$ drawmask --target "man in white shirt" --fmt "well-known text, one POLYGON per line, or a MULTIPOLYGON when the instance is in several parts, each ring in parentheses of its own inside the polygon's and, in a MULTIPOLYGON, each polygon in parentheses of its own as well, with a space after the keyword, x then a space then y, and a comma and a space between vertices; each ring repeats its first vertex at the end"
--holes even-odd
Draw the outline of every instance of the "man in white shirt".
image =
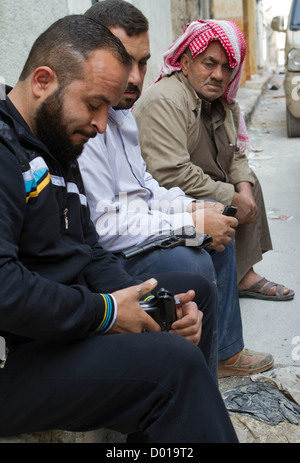
POLYGON ((93 221, 99 234, 99 244, 118 255, 128 273, 134 275, 141 272, 173 272, 184 270, 198 273, 200 278, 206 278, 211 281, 216 280, 219 304, 217 339, 218 343, 219 377, 235 375, 248 375, 269 369, 273 363, 273 357, 268 354, 254 352, 244 348, 237 284, 234 238, 237 219, 222 215, 223 206, 218 203, 196 201, 187 197, 179 188, 165 189, 148 173, 141 155, 137 128, 134 118, 129 110, 140 96, 150 54, 149 47, 148 22, 141 12, 130 4, 119 0, 97 2, 85 15, 105 24, 121 41, 133 59, 133 66, 125 93, 117 107, 109 111, 109 118, 106 133, 98 136, 87 143, 79 162, 93 221), (212 236, 213 242, 208 251, 191 247, 179 247, 165 250, 161 249, 126 260, 122 259, 121 252, 133 246, 144 245, 160 235, 167 235, 186 227, 195 227, 197 232, 204 233, 212 236))

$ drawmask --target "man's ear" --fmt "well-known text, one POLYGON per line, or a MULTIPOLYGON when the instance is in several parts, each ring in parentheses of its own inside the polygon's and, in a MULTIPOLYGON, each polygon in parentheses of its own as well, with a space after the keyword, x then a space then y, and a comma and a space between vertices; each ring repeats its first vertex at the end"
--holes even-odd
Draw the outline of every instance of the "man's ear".
POLYGON ((31 83, 33 95, 37 98, 47 97, 58 85, 57 77, 54 71, 49 67, 45 66, 41 66, 34 71, 32 75, 31 83))
POLYGON ((180 62, 182 71, 185 76, 186 78, 187 76, 189 71, 190 63, 190 58, 186 53, 182 53, 184 54, 181 57, 180 62))

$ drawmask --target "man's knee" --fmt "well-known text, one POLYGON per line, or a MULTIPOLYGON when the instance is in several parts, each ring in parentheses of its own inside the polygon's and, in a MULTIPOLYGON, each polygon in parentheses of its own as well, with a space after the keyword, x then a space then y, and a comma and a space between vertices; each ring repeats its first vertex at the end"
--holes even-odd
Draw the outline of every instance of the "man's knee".
POLYGON ((178 379, 179 374, 188 378, 190 374, 195 368, 200 369, 204 368, 207 369, 207 365, 204 357, 200 349, 189 341, 178 335, 171 333, 159 333, 151 335, 153 337, 147 360, 147 364, 150 359, 150 364, 152 368, 161 370, 163 377, 167 375, 178 379))
POLYGON ((183 271, 195 272, 203 276, 209 280, 213 280, 215 277, 215 273, 213 263, 211 258, 208 252, 203 249, 199 249, 191 247, 179 247, 172 250, 172 255, 170 254, 169 258, 172 258, 172 262, 177 262, 178 267, 183 271))

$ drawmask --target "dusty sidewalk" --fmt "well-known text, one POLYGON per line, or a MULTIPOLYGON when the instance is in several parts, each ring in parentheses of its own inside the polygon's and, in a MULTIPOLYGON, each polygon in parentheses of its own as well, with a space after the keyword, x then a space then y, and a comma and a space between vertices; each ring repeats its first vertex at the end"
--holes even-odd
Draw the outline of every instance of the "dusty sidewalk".
MULTIPOLYGON (((300 289, 300 248, 298 239, 300 226, 299 186, 300 156, 300 139, 287 139, 285 117, 285 99, 282 85, 284 77, 278 72, 267 72, 255 78, 239 91, 238 99, 249 129, 250 143, 253 149, 249 161, 262 185, 269 219, 285 214, 290 220, 269 220, 274 250, 265 256, 262 263, 257 264, 256 270, 262 275, 279 283, 283 283, 295 290, 296 296, 292 302, 270 302, 247 299, 241 299, 241 306, 245 344, 248 348, 272 353, 275 360, 274 369, 300 366, 300 349, 292 343, 300 339, 300 317, 297 299, 300 289), (270 90, 273 85, 279 90, 270 90)), ((300 427, 284 421, 275 426, 271 426, 262 421, 243 415, 231 415, 241 443, 300 443, 300 427)), ((250 377, 240 378, 235 377, 220 380, 220 388, 222 393, 240 386, 247 386, 253 384, 250 377)))

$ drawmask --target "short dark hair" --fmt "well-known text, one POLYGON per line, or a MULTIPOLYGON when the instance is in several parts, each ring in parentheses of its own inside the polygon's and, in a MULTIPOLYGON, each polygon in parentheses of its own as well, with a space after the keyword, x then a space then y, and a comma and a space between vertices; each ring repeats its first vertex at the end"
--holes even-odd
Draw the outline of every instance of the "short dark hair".
POLYGON ((98 49, 106 49, 110 51, 119 62, 129 69, 132 64, 132 59, 119 39, 112 34, 105 26, 83 15, 69 15, 55 22, 43 33, 39 36, 33 45, 29 55, 19 79, 20 81, 24 81, 37 68, 41 66, 48 66, 56 73, 60 86, 64 86, 76 79, 80 79, 83 75, 83 63, 88 59, 92 52, 98 49))
POLYGON ((128 2, 121 0, 105 0, 95 4, 86 11, 85 15, 102 24, 109 28, 112 27, 120 27, 124 29, 128 36, 138 35, 149 30, 149 23, 147 19, 140 10, 128 2))

